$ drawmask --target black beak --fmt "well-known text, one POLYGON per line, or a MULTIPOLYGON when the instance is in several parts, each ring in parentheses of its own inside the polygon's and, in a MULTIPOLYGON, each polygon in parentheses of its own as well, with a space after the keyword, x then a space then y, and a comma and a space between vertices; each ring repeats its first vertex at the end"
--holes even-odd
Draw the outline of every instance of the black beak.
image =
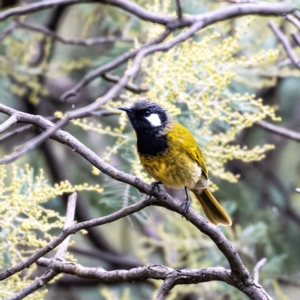
POLYGON ((120 110, 122 110, 126 112, 132 112, 132 109, 129 107, 121 106, 117 108, 120 110))

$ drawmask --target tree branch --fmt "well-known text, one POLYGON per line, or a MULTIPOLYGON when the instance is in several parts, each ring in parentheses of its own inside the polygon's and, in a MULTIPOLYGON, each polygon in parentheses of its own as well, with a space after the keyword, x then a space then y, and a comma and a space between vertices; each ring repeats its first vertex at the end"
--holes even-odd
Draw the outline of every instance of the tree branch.
POLYGON ((18 122, 17 116, 13 114, 12 114, 9 119, 8 119, 3 123, 0 125, 0 133, 1 133, 8 129, 9 127, 18 122))
POLYGON ((181 5, 180 0, 176 0, 176 11, 178 19, 181 19, 182 17, 182 9, 181 5))
POLYGON ((41 266, 47 267, 50 265, 58 273, 64 273, 78 276, 82 278, 99 280, 99 282, 108 283, 130 282, 134 282, 148 279, 165 280, 159 291, 156 299, 165 299, 165 297, 168 293, 175 285, 190 284, 194 284, 212 281, 222 281, 233 286, 248 295, 252 299, 273 299, 265 293, 263 293, 263 289, 257 282, 253 282, 247 286, 238 284, 240 283, 234 281, 230 271, 220 267, 210 267, 202 269, 174 269, 160 265, 149 264, 144 267, 140 267, 129 270, 121 270, 107 271, 102 268, 88 268, 84 267, 80 264, 56 261, 52 262, 46 258, 41 258, 36 262, 41 266))
POLYGON ((258 282, 259 282, 259 273, 262 267, 266 264, 267 260, 266 258, 263 258, 257 262, 253 270, 253 276, 255 281, 258 282))
MULTIPOLYGON (((128 82, 124 88, 134 93, 143 93, 148 91, 148 88, 145 88, 139 87, 136 85, 130 82, 128 82)), ((108 73, 104 73, 102 76, 104 79, 110 82, 114 83, 118 83, 121 78, 118 76, 112 75, 108 73)))
POLYGON ((289 57, 294 64, 297 68, 300 68, 300 60, 294 51, 290 42, 289 41, 289 40, 285 35, 276 25, 273 21, 269 21, 268 24, 271 29, 283 45, 289 57))
POLYGON ((128 38, 124 38, 108 37, 90 38, 86 39, 67 39, 62 37, 58 35, 54 32, 45 27, 43 27, 35 25, 20 21, 17 21, 16 24, 22 29, 26 29, 44 34, 44 35, 52 37, 56 40, 64 44, 71 45, 86 46, 90 46, 99 44, 103 43, 120 41, 127 42, 133 42, 133 40, 128 38))
POLYGON ((300 142, 300 133, 284 128, 277 125, 275 125, 265 121, 260 121, 256 123, 259 126, 273 133, 275 133, 284 137, 286 137, 295 141, 300 142))

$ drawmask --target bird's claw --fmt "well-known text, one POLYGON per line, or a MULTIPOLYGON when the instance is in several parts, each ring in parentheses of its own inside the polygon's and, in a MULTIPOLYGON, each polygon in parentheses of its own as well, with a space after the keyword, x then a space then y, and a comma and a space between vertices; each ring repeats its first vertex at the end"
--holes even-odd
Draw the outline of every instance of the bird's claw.
POLYGON ((150 196, 150 200, 152 199, 153 195, 154 194, 156 189, 157 189, 157 193, 158 191, 159 193, 160 189, 159 185, 162 184, 161 182, 157 181, 152 183, 151 184, 150 196))
POLYGON ((182 213, 182 217, 186 217, 187 219, 186 214, 187 212, 191 204, 191 203, 190 199, 189 194, 186 187, 185 186, 186 199, 181 205, 181 207, 183 207, 182 213))

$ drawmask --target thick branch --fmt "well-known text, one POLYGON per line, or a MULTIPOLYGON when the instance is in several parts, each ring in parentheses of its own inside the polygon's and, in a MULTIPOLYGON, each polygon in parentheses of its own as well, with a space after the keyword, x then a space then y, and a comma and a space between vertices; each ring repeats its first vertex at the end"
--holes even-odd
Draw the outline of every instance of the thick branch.
POLYGON ((180 280, 182 284, 205 282, 216 280, 227 282, 229 284, 233 284, 233 283, 230 277, 230 271, 220 267, 211 267, 203 269, 185 269, 177 270, 164 266, 160 265, 148 264, 147 266, 143 267, 134 268, 130 270, 121 270, 107 271, 102 268, 88 268, 76 263, 74 263, 55 261, 53 265, 50 259, 44 258, 40 258, 37 262, 38 265, 46 267, 50 265, 54 268, 56 272, 74 275, 82 278, 91 279, 96 279, 104 283, 134 282, 148 279, 165 280, 166 278, 173 277, 173 280, 180 280))
POLYGON ((79 264, 56 261, 52 261, 46 258, 41 258, 36 262, 41 266, 49 267, 49 265, 58 273, 64 273, 78 276, 82 278, 91 279, 96 279, 100 282, 107 283, 134 282, 148 279, 163 280, 165 281, 158 293, 157 299, 163 299, 175 285, 190 284, 195 284, 203 282, 216 281, 222 281, 235 287, 246 294, 252 299, 272 299, 268 295, 263 293, 263 289, 257 282, 253 282, 247 286, 241 285, 234 281, 229 270, 219 267, 212 267, 201 269, 173 269, 165 266, 149 264, 144 267, 140 267, 129 270, 123 270, 107 271, 102 268, 86 268, 79 264))

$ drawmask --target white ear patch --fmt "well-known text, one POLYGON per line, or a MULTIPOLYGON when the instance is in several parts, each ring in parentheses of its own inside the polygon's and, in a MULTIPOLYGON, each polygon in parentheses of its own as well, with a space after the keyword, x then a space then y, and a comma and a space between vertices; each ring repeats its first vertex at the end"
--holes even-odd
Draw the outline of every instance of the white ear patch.
POLYGON ((150 116, 146 117, 145 118, 151 123, 153 127, 157 127, 162 125, 160 118, 158 114, 151 114, 150 116))

